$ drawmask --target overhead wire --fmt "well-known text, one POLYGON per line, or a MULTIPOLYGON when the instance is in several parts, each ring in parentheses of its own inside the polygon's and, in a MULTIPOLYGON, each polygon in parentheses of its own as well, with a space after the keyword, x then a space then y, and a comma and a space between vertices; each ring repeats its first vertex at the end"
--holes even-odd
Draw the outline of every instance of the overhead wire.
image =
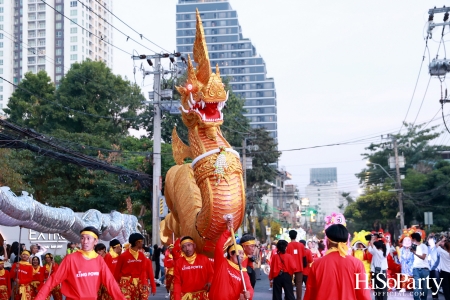
POLYGON ((142 34, 138 32, 125 22, 107 8, 106 7, 106 6, 97 0, 94 0, 103 7, 109 13, 133 31, 138 34, 141 38, 146 40, 163 50, 169 53, 171 52, 169 51, 155 43, 147 38, 142 34))

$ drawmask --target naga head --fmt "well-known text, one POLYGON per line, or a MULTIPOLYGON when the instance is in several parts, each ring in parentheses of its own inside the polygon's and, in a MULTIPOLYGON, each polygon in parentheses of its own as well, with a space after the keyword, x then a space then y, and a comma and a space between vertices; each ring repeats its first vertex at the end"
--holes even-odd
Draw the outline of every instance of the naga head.
POLYGON ((222 111, 228 98, 228 92, 225 92, 224 85, 222 82, 218 65, 216 65, 216 72, 212 73, 202 23, 198 10, 197 11, 196 38, 193 47, 193 53, 194 61, 197 62, 197 70, 194 69, 190 56, 188 56, 187 65, 187 80, 185 86, 178 86, 177 89, 181 95, 181 105, 180 109, 182 113, 182 117, 183 121, 187 127, 191 127, 197 125, 205 127, 213 127, 220 126, 223 122, 223 115, 222 111))

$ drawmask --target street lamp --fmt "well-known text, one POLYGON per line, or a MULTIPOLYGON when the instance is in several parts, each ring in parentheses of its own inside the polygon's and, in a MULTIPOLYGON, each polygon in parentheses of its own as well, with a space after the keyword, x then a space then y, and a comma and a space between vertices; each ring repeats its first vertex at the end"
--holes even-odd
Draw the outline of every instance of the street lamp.
POLYGON ((383 168, 380 164, 369 162, 371 161, 367 161, 367 163, 365 164, 369 165, 373 165, 375 170, 377 165, 378 166, 388 175, 389 179, 390 178, 395 182, 396 180, 383 168))

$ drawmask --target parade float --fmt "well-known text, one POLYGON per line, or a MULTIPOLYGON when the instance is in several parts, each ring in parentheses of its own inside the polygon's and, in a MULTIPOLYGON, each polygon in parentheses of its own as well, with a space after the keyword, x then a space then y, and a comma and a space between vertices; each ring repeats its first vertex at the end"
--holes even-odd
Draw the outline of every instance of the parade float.
POLYGON ((223 216, 229 214, 233 215, 233 226, 236 230, 243 220, 245 209, 245 191, 239 154, 232 148, 223 135, 220 128, 224 120, 222 110, 225 106, 228 99, 228 93, 225 89, 221 79, 218 64, 212 73, 202 22, 197 9, 196 20, 196 36, 193 48, 193 59, 197 64, 195 69, 189 55, 187 62, 187 79, 185 85, 176 88, 181 95, 181 108, 182 120, 188 130, 189 145, 184 144, 178 136, 175 127, 172 136, 173 157, 177 165, 171 168, 166 175, 165 188, 165 196, 170 212, 160 224, 160 235, 163 243, 168 243, 175 237, 190 236, 194 239, 198 252, 212 255, 216 241, 227 227, 223 216), (191 159, 192 163, 185 163, 185 159, 191 159))
POLYGON ((72 210, 68 208, 56 208, 45 205, 37 201, 30 195, 26 192, 22 192, 22 196, 17 196, 11 191, 9 187, 4 186, 0 188, 0 225, 15 227, 19 226, 25 228, 34 230, 43 233, 55 233, 69 241, 80 241, 80 230, 88 226, 93 226, 101 232, 99 239, 106 241, 116 238, 122 243, 125 243, 131 233, 137 232, 138 221, 135 216, 123 214, 115 211, 108 214, 104 214, 97 210, 92 209, 82 214, 76 213, 72 210))

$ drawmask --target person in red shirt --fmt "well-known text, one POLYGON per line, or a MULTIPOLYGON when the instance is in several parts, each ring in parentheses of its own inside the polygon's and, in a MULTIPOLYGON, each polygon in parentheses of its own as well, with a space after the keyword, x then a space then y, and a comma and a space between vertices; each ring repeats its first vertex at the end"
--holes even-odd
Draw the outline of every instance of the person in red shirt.
POLYGON ((256 260, 253 255, 254 255, 256 244, 256 238, 249 234, 244 234, 241 238, 239 243, 243 247, 244 251, 244 260, 242 263, 242 267, 246 268, 247 270, 248 275, 250 279, 251 285, 254 289, 256 282, 256 274, 254 269, 254 263, 256 260))
POLYGON ((271 266, 270 267, 269 280, 271 281, 273 288, 273 300, 282 300, 282 289, 284 289, 285 295, 285 300, 296 300, 293 292, 292 277, 296 269, 296 263, 294 257, 291 255, 286 253, 286 249, 288 245, 288 242, 284 240, 279 240, 276 246, 277 250, 277 254, 272 256, 271 266))
POLYGON ((348 241, 348 230, 341 224, 333 224, 326 229, 325 233, 327 237, 327 246, 328 250, 323 257, 315 261, 312 266, 307 283, 306 292, 303 300, 319 300, 323 299, 344 300, 371 300, 370 289, 366 286, 367 282, 366 273, 362 262, 356 258, 348 254, 347 239, 348 241))
POLYGON ((130 244, 129 248, 120 255, 115 269, 114 276, 120 287, 124 296, 128 299, 135 300, 144 299, 148 299, 149 295, 149 290, 147 281, 148 277, 147 272, 148 266, 146 257, 140 250, 143 248, 144 238, 140 233, 132 233, 128 240, 130 244))
POLYGON ((125 300, 125 299, 102 257, 97 254, 93 249, 98 242, 99 233, 96 228, 90 226, 85 228, 80 232, 81 236, 81 249, 65 257, 58 269, 49 277, 37 295, 36 300, 45 300, 49 295, 52 289, 57 285, 62 283, 61 289, 67 300, 83 299, 84 300, 96 300, 98 296, 97 293, 101 284, 105 285, 111 296, 115 299, 125 300))
POLYGON ((291 242, 287 245, 286 253, 291 255, 295 261, 295 265, 294 280, 296 288, 297 299, 302 299, 303 269, 303 258, 305 255, 305 248, 303 244, 296 241, 297 235, 297 230, 290 230, 289 235, 291 242))
POLYGON ((3 257, 0 257, 0 300, 9 300, 11 295, 11 280, 9 271, 4 269, 4 262, 3 257))
MULTIPOLYGON (((122 247, 120 241, 116 239, 114 239, 110 241, 109 246, 109 252, 104 255, 104 260, 112 274, 114 274, 118 259, 119 256, 122 252, 122 247)), ((110 300, 114 299, 108 294, 106 287, 102 285, 99 291, 99 295, 98 299, 101 300, 110 300)))
POLYGON ((33 299, 36 297, 41 285, 44 281, 44 274, 45 268, 41 267, 40 265, 40 261, 39 257, 35 256, 31 258, 31 263, 33 267, 33 278, 31 284, 31 298, 33 299))
POLYGON ((238 244, 236 249, 234 245, 228 246, 226 251, 227 255, 225 259, 223 251, 225 243, 231 235, 230 231, 233 225, 231 217, 227 221, 228 230, 225 230, 217 242, 214 255, 214 275, 209 296, 210 299, 218 300, 239 299, 241 300, 246 299, 253 300, 254 291, 251 285, 249 276, 244 267, 242 267, 242 274, 238 264, 238 256, 240 263, 244 257, 244 250, 242 246, 238 244), (242 277, 244 278, 246 291, 244 291, 244 285, 242 281, 242 277))
MULTIPOLYGON (((58 268, 58 264, 54 262, 52 253, 47 253, 45 256, 44 274, 44 282, 45 282, 49 279, 52 274, 56 272, 58 268)), ((54 300, 60 300, 64 299, 62 297, 61 286, 58 284, 52 289, 51 294, 52 295, 54 300)))
POLYGON ((166 287, 167 293, 166 298, 172 297, 170 298, 172 299, 173 297, 173 286, 173 281, 174 275, 173 277, 174 267, 174 259, 172 253, 172 251, 174 247, 174 245, 170 244, 172 245, 169 245, 167 250, 165 254, 164 263, 166 278, 166 287))
MULTIPOLYGON (((310 267, 313 261, 313 258, 312 253, 309 249, 305 247, 305 251, 305 255, 303 259, 303 282, 305 284, 305 288, 306 287, 308 275, 309 275, 311 267, 310 267), (306 261, 306 266, 305 264, 306 261)), ((300 240, 300 244, 301 243, 305 246, 306 246, 306 241, 304 240, 300 240)))
POLYGON ((31 299, 31 284, 33 277, 33 268, 29 261, 30 252, 28 250, 24 250, 20 255, 21 261, 12 265, 11 272, 11 277, 14 281, 15 285, 13 292, 15 300, 19 300, 23 297, 27 297, 26 299, 31 299))
MULTIPOLYGON (((140 300, 147 300, 150 288, 148 287, 151 287, 151 292, 154 296, 156 293, 156 282, 154 276, 153 268, 152 265, 152 261, 147 256, 145 262, 146 263, 145 270, 145 272, 143 272, 143 277, 141 280, 146 287, 148 291, 147 294, 142 293, 140 300)), ((143 248, 138 251, 141 251, 144 255, 145 251, 143 248)))
POLYGON ((208 299, 208 292, 210 288, 214 273, 211 262, 205 255, 195 253, 196 245, 191 237, 186 236, 181 239, 180 245, 182 252, 182 256, 177 259, 175 263, 174 274, 174 300, 189 299, 194 299, 199 300, 208 299))

